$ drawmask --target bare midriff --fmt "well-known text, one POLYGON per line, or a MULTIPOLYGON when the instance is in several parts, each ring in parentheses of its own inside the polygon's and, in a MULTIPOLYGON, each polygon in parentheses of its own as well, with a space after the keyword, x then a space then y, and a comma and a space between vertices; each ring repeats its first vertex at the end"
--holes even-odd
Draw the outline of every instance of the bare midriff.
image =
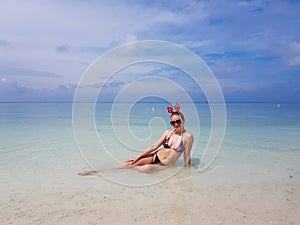
POLYGON ((171 154, 171 150, 172 152, 173 150, 169 148, 170 149, 166 148, 161 148, 163 149, 160 149, 157 153, 158 158, 162 161, 163 160, 167 158, 169 158, 167 157, 171 154))

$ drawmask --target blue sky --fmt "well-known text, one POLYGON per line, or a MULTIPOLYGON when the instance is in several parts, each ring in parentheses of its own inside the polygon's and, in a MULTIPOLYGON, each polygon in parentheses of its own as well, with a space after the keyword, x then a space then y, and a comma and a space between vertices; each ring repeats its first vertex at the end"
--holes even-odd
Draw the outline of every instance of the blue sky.
MULTIPOLYGON (((72 101, 74 92, 81 77, 92 62, 107 51, 124 43, 143 40, 160 40, 172 42, 183 46, 193 51, 207 63, 217 78, 223 91, 226 101, 300 101, 300 2, 295 0, 248 0, 188 1, 182 0, 162 1, 106 0, 102 1, 90 0, 25 0, 1 0, 0 5, 0 101, 72 101)), ((155 66, 144 65, 144 67, 135 68, 135 73, 129 73, 110 81, 116 93, 135 76, 160 72, 174 74, 172 70, 159 69, 155 66)), ((190 80, 175 75, 173 79, 188 87, 190 80)), ((196 100, 199 92, 190 92, 196 100)), ((115 93, 107 93, 113 97, 115 93)))

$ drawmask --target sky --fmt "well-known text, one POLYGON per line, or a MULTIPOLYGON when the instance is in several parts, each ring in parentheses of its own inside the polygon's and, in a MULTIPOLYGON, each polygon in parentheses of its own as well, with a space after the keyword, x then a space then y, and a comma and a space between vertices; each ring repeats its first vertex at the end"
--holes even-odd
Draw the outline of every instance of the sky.
MULTIPOLYGON (((286 102, 300 102, 300 1, 294 0, 222 0, 214 1, 204 0, 200 1, 180 0, 164 1, 102 0, 0 0, 0 102, 41 102, 72 101, 80 80, 89 66, 99 57, 122 44, 146 40, 159 40, 174 43, 190 50, 202 59, 213 72, 220 86, 226 102, 255 102, 259 101, 286 102)), ((183 86, 195 101, 205 101, 200 89, 194 85, 188 76, 183 76, 181 72, 167 66, 146 63, 128 69, 111 78, 105 86, 106 90, 103 98, 113 101, 118 92, 135 79, 147 76, 163 76, 183 86)), ((136 88, 136 95, 143 91, 143 86, 136 88)), ((166 91, 163 95, 173 94, 166 91)))

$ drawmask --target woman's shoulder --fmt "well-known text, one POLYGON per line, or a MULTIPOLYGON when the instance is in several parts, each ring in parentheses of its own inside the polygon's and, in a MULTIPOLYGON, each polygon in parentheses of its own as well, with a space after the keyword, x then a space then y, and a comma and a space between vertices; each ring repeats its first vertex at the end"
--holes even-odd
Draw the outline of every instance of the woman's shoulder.
POLYGON ((183 134, 185 138, 189 139, 193 138, 193 134, 190 132, 191 131, 185 130, 183 134))

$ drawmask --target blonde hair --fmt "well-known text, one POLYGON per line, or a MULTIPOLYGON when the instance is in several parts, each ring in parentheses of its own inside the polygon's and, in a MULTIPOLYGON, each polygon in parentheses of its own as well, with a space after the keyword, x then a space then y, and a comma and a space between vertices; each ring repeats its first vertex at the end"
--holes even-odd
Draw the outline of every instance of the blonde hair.
POLYGON ((183 121, 185 121, 185 118, 183 113, 181 112, 175 111, 177 112, 173 112, 170 117, 170 119, 175 115, 176 115, 180 116, 183 121))

